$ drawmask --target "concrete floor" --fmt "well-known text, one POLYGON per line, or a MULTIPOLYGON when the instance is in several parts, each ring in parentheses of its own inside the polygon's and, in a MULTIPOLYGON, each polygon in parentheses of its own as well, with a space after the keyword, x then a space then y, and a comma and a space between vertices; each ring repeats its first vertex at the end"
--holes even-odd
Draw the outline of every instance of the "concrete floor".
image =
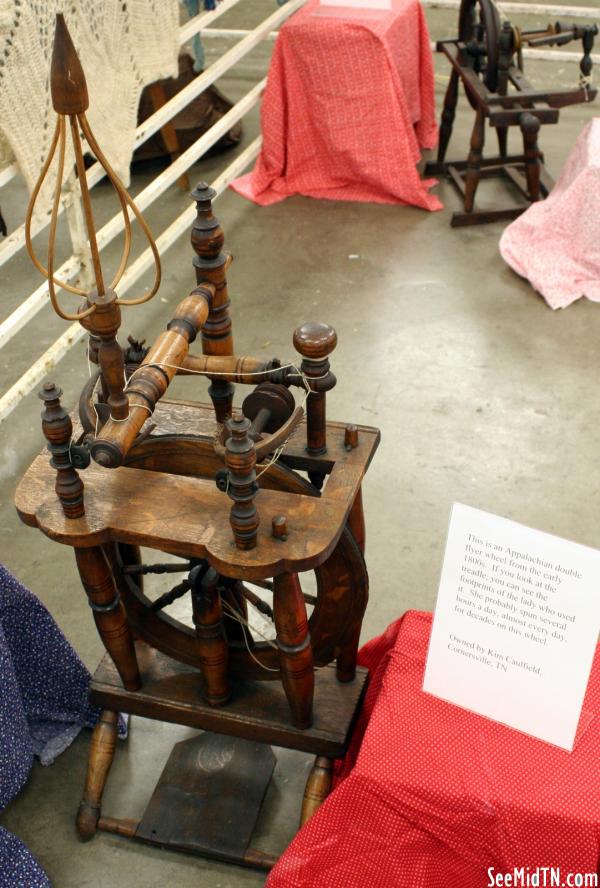
MULTIPOLYGON (((410 608, 433 608, 451 504, 457 500, 592 546, 599 546, 597 457, 600 440, 600 411, 598 405, 600 314, 596 305, 582 299, 566 311, 553 313, 537 295, 505 266, 497 250, 502 224, 459 230, 449 229, 450 212, 459 205, 452 189, 443 183, 437 190, 447 207, 437 215, 406 207, 334 203, 297 197, 267 209, 258 208, 229 191, 216 206, 236 261, 230 274, 237 351, 253 354, 291 356, 291 331, 304 319, 322 319, 336 326, 340 341, 332 362, 339 381, 328 403, 331 418, 380 426, 383 442, 365 483, 371 599, 364 625, 365 640, 410 608)), ((0 820, 30 846, 57 888, 111 886, 259 886, 262 874, 149 848, 103 834, 85 846, 76 840, 73 821, 83 781, 89 736, 85 731, 51 769, 35 765, 25 789, 0 820)), ((46 605, 91 670, 102 654, 70 552, 20 524, 11 504, 15 485, 42 443, 36 393, 27 397, 0 430, 0 558, 46 605)), ((105 798, 105 812, 119 817, 140 815, 173 741, 190 732, 134 719, 129 740, 118 750, 105 798)), ((277 768, 254 845, 273 852, 281 851, 292 837, 309 760, 302 754, 279 751, 277 768)), ((152 339, 170 316, 170 309, 188 290, 193 279, 187 238, 166 253, 161 298, 125 315, 124 329, 152 339)), ((3 391, 65 327, 45 309, 0 355, 3 391)), ((560 126, 544 128, 542 142, 550 169, 559 170, 593 106, 564 109, 560 126)), ((23 255, 3 270, 3 318, 39 281, 23 255)), ((270 46, 265 44, 219 82, 232 99, 242 95, 266 68, 270 46)), ((63 387, 65 404, 73 406, 87 372, 83 345, 77 346, 49 376, 63 387)), ((188 197, 174 187, 148 215, 157 231, 187 205, 188 197)), ((246 27, 272 8, 272 0, 254 0, 223 20, 223 26, 246 27)), ((575 83, 576 69, 537 64, 528 71, 539 82, 575 83)), ((472 113, 463 101, 450 154, 464 153, 472 113)), ((21 220, 26 197, 17 185, 3 201, 5 216, 21 220)), ((428 15, 434 37, 454 33, 454 13, 435 12, 428 15)), ((203 160, 192 172, 192 181, 212 178, 230 159, 203 160)), ((203 397, 204 383, 189 378, 176 385, 190 397, 203 397)), ((447 81, 447 68, 437 59, 438 105, 447 81)), ((257 113, 246 121, 244 145, 257 134, 257 113)), ((147 169, 134 175, 133 192, 145 185, 154 171, 147 169)), ((223 40, 207 41, 209 61, 225 49, 223 40)), ((109 214, 108 195, 100 189, 100 218, 109 214)))

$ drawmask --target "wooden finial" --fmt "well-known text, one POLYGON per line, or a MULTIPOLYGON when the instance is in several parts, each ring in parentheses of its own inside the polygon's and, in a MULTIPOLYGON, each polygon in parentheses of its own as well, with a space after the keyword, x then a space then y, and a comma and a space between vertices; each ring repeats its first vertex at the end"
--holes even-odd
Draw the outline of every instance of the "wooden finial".
POLYGON ((287 516, 279 515, 272 518, 272 534, 274 538, 282 541, 286 541, 288 536, 287 523, 287 516))
POLYGON ((45 382, 38 396, 44 403, 42 414, 42 429, 48 443, 48 449, 51 454, 51 465, 57 472, 55 489, 61 503, 65 516, 72 519, 80 518, 85 514, 83 494, 84 494, 84 485, 71 462, 71 443, 73 428, 69 414, 63 409, 60 400, 63 391, 51 382, 45 382))
POLYGON ((83 113, 89 106, 88 92, 84 72, 62 14, 58 12, 56 19, 51 71, 51 93, 54 110, 60 114, 69 115, 83 113))
POLYGON ((353 424, 348 424, 345 429, 344 444, 345 449, 349 451, 357 447, 358 447, 359 439, 358 430, 357 426, 353 424))

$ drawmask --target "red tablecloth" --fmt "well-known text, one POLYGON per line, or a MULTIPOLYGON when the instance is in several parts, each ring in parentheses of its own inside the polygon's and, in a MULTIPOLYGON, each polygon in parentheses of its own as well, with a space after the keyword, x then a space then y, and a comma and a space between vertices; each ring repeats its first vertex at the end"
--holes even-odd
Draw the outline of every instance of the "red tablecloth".
POLYGON ((441 202, 427 191, 436 180, 420 180, 416 167, 421 149, 434 147, 436 140, 433 64, 427 25, 419 0, 397 0, 393 12, 370 13, 365 18, 328 16, 315 13, 318 0, 311 0, 283 26, 275 46, 261 112, 263 148, 253 172, 236 180, 232 187, 242 195, 264 206, 296 194, 329 199, 411 204, 431 210, 441 209, 441 202))
POLYGON ((342 764, 339 785, 289 846, 267 881, 268 888, 476 888, 488 886, 490 866, 498 873, 513 872, 513 867, 560 867, 563 886, 569 873, 596 873, 600 857, 600 647, 596 656, 584 706, 596 715, 571 754, 421 692, 432 615, 411 611, 362 649, 361 662, 372 670, 366 703, 349 753, 342 764))

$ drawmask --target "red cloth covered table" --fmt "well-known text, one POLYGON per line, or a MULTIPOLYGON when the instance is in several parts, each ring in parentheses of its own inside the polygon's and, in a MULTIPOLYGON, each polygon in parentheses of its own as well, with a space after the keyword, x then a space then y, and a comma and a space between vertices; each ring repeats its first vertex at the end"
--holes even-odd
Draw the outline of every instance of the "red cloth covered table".
POLYGON ((382 635, 362 648, 361 662, 372 670, 365 706, 335 790, 296 837, 271 873, 267 888, 479 888, 489 885, 489 867, 497 873, 513 872, 513 867, 560 867, 563 886, 569 873, 596 873, 600 850, 600 647, 597 652, 584 706, 596 715, 571 754, 426 694, 421 690, 432 615, 410 611, 382 635))
POLYGON ((426 21, 419 0, 397 0, 393 12, 369 11, 363 17, 326 15, 316 12, 318 0, 311 0, 282 27, 274 51, 261 111, 263 148, 253 172, 236 180, 232 187, 244 196, 264 206, 296 194, 329 199, 411 204, 431 210, 442 208, 439 199, 427 191, 436 180, 421 181, 416 168, 421 148, 432 148, 438 139, 435 115, 433 64, 426 21))

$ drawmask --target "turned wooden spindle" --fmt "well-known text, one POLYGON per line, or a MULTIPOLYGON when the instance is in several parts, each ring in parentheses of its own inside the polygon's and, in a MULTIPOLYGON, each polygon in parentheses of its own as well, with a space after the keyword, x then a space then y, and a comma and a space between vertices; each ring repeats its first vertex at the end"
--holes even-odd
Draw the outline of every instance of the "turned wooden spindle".
POLYGON ((75 548, 75 556, 82 583, 87 594, 97 628, 106 649, 113 660, 125 688, 130 691, 139 690, 141 683, 132 633, 127 621, 127 616, 114 580, 111 568, 103 549, 98 545, 87 548, 75 548))
POLYGON ((206 572, 198 565, 190 573, 193 618, 201 664, 202 683, 205 698, 210 705, 216 707, 224 705, 231 697, 231 686, 228 676, 229 647, 224 628, 221 600, 218 587, 219 575, 211 568, 206 572))
POLYGON ((221 378, 228 382, 256 385, 262 382, 282 382, 285 378, 285 370, 279 370, 281 363, 277 358, 265 360, 247 356, 224 356, 188 355, 183 362, 178 374, 183 375, 195 373, 204 373, 209 377, 211 372, 219 374, 221 378))
POLYGON ((129 403, 125 390, 125 370, 124 353, 117 339, 117 334, 121 324, 121 311, 117 301, 117 294, 108 288, 102 295, 95 291, 89 294, 83 304, 82 309, 95 305, 96 309, 92 314, 82 319, 80 323, 98 341, 97 354, 97 362, 101 368, 103 385, 108 394, 106 399, 112 416, 116 421, 126 419, 129 413, 129 403))
POLYGON ((583 26, 583 32, 581 36, 582 41, 583 55, 580 64, 580 81, 583 88, 587 91, 589 87, 593 62, 591 53, 594 45, 594 39, 598 32, 598 25, 583 26))
POLYGON ((255 443, 250 436, 251 423, 245 416, 238 419, 231 418, 226 421, 226 428, 228 435, 225 447, 225 461, 229 471, 228 482, 228 495, 233 501, 230 513, 230 523, 233 531, 236 546, 240 549, 250 549, 256 546, 258 528, 260 520, 254 501, 258 488, 255 469, 256 461, 255 443))
POLYGON ((485 136, 485 116, 482 109, 478 107, 475 122, 471 137, 470 146, 470 150, 467 161, 467 169, 465 175, 465 185, 464 208, 465 212, 469 213, 473 211, 476 192, 479 184, 481 173, 481 166, 485 136))
POLYGON ((79 837, 83 841, 89 841, 96 832, 100 816, 102 796, 113 759, 117 741, 118 725, 118 713, 104 710, 101 714, 92 736, 86 779, 83 796, 78 811, 76 819, 76 826, 79 837))
POLYGON ((336 385, 336 379, 330 368, 328 357, 337 345, 337 335, 335 330, 327 324, 314 322, 307 323, 296 329, 293 336, 293 345, 297 352, 302 355, 301 369, 309 384, 312 393, 308 396, 306 408, 307 416, 307 452, 312 455, 320 455, 327 451, 326 430, 326 393, 336 385))
POLYGON ((163 396, 189 350, 189 346, 195 339, 208 315, 214 288, 205 285, 197 288, 179 303, 165 331, 161 333, 128 384, 126 398, 131 409, 126 422, 116 422, 109 418, 89 450, 94 460, 106 468, 115 468, 122 464, 137 435, 147 419, 153 412, 159 399, 163 396))
MULTIPOLYGON (((209 315, 202 331, 202 347, 204 355, 217 356, 228 356, 233 355, 232 325, 229 313, 230 302, 228 294, 226 272, 232 257, 222 249, 224 244, 224 234, 219 222, 212 212, 212 202, 216 196, 216 191, 203 181, 192 191, 192 197, 196 202, 197 216, 192 229, 191 240, 196 256, 193 261, 198 284, 209 283, 215 286, 215 294, 211 303, 209 315)), ((209 392, 214 407, 217 421, 223 423, 231 416, 234 390, 233 384, 218 377, 212 377, 209 392)))
POLYGON ((61 405, 60 398, 62 391, 51 382, 45 382, 38 396, 44 403, 42 414, 42 430, 48 442, 48 449, 51 454, 50 463, 57 473, 55 489, 66 517, 74 519, 84 516, 84 485, 78 473, 71 464, 70 449, 73 430, 71 419, 61 405))
POLYGON ((529 199, 533 202, 539 201, 541 197, 540 190, 540 173, 541 169, 540 158, 540 153, 538 147, 538 135, 540 127, 540 122, 538 118, 526 112, 520 115, 519 123, 523 138, 525 161, 525 167, 527 186, 529 199))
POLYGON ((307 618, 306 605, 297 574, 283 573, 273 579, 273 606, 282 682, 290 708, 294 725, 302 730, 311 726, 313 717, 313 702, 315 681, 313 656, 307 618))

